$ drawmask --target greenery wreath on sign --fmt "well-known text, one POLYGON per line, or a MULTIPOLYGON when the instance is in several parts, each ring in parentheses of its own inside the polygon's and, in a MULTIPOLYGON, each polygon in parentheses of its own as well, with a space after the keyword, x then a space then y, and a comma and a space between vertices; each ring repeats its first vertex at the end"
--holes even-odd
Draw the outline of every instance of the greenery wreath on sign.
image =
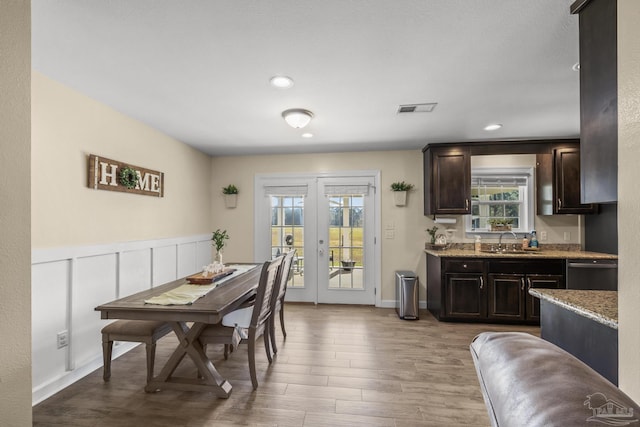
POLYGON ((121 184, 125 186, 126 188, 131 189, 135 188, 138 181, 138 178, 136 170, 130 167, 124 167, 120 172, 119 179, 121 184))

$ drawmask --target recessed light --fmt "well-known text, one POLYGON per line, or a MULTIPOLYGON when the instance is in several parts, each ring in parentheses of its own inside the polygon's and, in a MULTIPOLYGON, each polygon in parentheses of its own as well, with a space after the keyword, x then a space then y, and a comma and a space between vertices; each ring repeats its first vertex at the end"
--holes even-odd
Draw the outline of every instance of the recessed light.
POLYGON ((270 79, 270 84, 275 87, 284 89, 292 87, 294 84, 293 80, 289 77, 285 76, 275 76, 270 79))
POLYGON ((304 138, 312 138, 313 136, 313 134, 311 133, 303 133, 301 136, 304 138))
POLYGON ((491 125, 487 125, 484 129, 486 131, 494 131, 499 129, 502 128, 502 124, 489 124, 491 125))

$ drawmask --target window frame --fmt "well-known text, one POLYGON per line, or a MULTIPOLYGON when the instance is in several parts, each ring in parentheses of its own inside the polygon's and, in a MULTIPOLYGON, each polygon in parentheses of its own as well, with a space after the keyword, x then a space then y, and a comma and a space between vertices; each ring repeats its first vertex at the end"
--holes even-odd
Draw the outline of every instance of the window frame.
MULTIPOLYGON (((523 200, 513 202, 521 204, 520 217, 520 228, 511 230, 515 233, 527 234, 530 230, 534 229, 535 207, 535 180, 534 167, 503 167, 499 168, 493 167, 481 167, 473 168, 471 173, 472 177, 490 177, 519 178, 526 178, 526 185, 523 194, 523 200)), ((491 237, 501 235, 504 231, 492 231, 486 228, 480 228, 476 229, 472 228, 472 224, 473 214, 464 215, 464 220, 466 237, 472 237, 478 235, 491 237)), ((475 202, 471 199, 472 209, 475 202)))

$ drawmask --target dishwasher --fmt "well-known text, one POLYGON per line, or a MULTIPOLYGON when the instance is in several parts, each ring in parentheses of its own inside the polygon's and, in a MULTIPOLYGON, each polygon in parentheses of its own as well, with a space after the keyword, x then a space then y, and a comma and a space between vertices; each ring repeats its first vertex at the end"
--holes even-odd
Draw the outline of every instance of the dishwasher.
POLYGON ((590 290, 617 290, 618 275, 617 260, 603 260, 569 259, 567 262, 567 289, 590 290))

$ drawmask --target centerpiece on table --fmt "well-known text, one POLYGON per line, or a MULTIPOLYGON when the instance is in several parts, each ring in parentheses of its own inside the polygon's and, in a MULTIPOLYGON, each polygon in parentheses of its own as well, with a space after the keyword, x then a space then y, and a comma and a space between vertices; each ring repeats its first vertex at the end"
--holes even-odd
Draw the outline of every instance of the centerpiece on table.
POLYGON ((226 230, 217 229, 213 234, 211 240, 212 240, 212 244, 216 249, 216 254, 213 263, 203 266, 203 272, 190 276, 187 277, 188 282, 194 284, 207 284, 233 273, 235 269, 226 269, 222 260, 222 252, 227 240, 230 238, 226 230))

